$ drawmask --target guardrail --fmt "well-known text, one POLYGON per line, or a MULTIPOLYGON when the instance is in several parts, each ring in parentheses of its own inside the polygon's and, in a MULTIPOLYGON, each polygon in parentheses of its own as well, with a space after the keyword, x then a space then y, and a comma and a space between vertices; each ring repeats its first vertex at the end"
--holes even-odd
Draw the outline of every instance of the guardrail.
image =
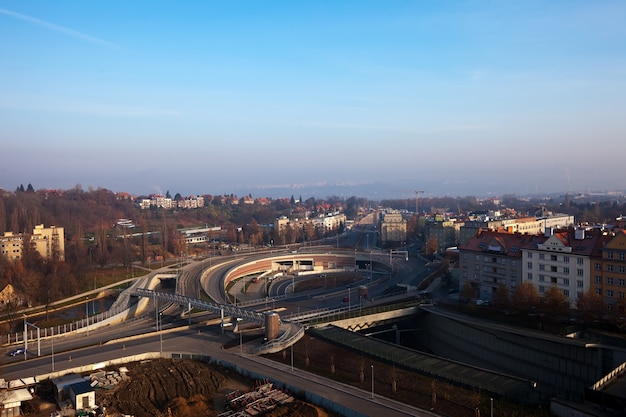
POLYGON ((594 384, 591 388, 592 390, 597 391, 601 389, 605 384, 614 378, 622 373, 623 373, 626 368, 626 362, 624 362, 608 374, 594 384))

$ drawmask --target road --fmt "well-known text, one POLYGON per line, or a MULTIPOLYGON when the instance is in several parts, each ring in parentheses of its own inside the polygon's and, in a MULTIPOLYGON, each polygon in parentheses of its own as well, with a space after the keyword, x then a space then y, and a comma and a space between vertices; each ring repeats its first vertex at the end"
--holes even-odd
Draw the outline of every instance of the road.
POLYGON ((296 368, 292 371, 290 367, 261 357, 240 354, 238 348, 223 350, 223 344, 233 335, 222 335, 218 327, 187 328, 160 335, 153 333, 145 337, 83 348, 38 358, 15 362, 2 367, 3 377, 7 380, 14 380, 22 377, 50 373, 53 367, 56 370, 99 363, 116 358, 135 355, 147 352, 162 352, 181 352, 204 355, 239 366, 249 371, 285 384, 296 389, 300 388, 365 416, 375 415, 396 417, 405 416, 432 416, 436 415, 374 394, 373 400, 371 391, 365 391, 333 381, 329 380, 296 368))
MULTIPOLYGON (((246 356, 223 350, 222 346, 232 334, 223 335, 220 328, 203 326, 177 330, 172 327, 181 324, 181 319, 176 315, 162 317, 162 334, 156 334, 156 320, 145 318, 81 334, 76 337, 63 337, 43 342, 41 346, 41 357, 31 358, 31 354, 37 351, 36 342, 30 342, 26 361, 20 357, 0 359, 2 376, 6 381, 78 366, 92 364, 116 358, 148 352, 181 352, 211 356, 243 367, 259 374, 296 387, 300 387, 365 415, 406 416, 404 415, 429 416, 434 414, 396 403, 381 397, 370 398, 371 393, 333 382, 299 370, 294 371, 282 369, 283 365, 258 357, 246 356), (133 335, 149 333, 146 337, 131 338, 133 335), (107 342, 129 337, 122 342, 107 342)), ((177 292, 197 298, 200 293, 200 285, 220 303, 228 303, 221 280, 212 277, 223 277, 228 270, 244 259, 250 260, 290 253, 288 250, 269 254, 264 252, 193 261, 182 270, 177 285, 177 292)), ((345 288, 301 295, 297 293, 273 303, 272 307, 291 312, 345 306, 342 298, 357 291, 345 288)), ((399 283, 414 283, 419 277, 413 272, 423 266, 423 262, 415 261, 409 263, 395 261, 394 266, 397 273, 393 276, 372 274, 372 280, 364 279, 362 284, 368 284, 370 298, 380 298, 386 289, 399 283)), ((357 232, 343 238, 343 242, 355 241, 357 246, 362 244, 364 233, 357 232)), ((365 232, 367 248, 374 244, 375 231, 368 227, 365 232)), ((320 250, 310 246, 306 252, 320 250)))

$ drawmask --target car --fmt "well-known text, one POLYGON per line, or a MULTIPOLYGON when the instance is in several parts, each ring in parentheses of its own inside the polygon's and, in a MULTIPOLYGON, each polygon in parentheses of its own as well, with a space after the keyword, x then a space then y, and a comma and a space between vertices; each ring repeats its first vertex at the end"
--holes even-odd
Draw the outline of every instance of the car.
POLYGON ((16 356, 25 354, 26 350, 23 348, 20 348, 13 350, 9 352, 9 356, 16 356))

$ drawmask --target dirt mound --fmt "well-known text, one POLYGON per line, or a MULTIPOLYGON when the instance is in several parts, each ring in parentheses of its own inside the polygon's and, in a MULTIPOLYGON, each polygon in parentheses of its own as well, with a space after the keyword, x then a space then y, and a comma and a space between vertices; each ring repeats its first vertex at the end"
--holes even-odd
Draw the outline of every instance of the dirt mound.
MULTIPOLYGON (((210 365, 204 362, 189 360, 155 360, 147 362, 127 364, 128 378, 113 390, 97 392, 97 403, 105 407, 108 416, 131 415, 135 417, 167 417, 216 416, 225 410, 227 399, 227 394, 237 390, 246 391, 254 386, 254 381, 248 380, 238 374, 227 369, 210 365)), ((298 401, 287 404, 273 409, 264 415, 272 417, 292 416, 301 417, 322 417, 328 414, 311 405, 298 401)))

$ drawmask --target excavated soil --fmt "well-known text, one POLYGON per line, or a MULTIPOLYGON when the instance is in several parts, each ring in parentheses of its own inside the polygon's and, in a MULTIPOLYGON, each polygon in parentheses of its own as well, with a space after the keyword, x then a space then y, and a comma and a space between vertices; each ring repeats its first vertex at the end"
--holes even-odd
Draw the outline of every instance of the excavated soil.
MULTIPOLYGON (((98 390, 96 402, 106 408, 106 414, 111 417, 126 415, 137 417, 161 417, 167 416, 180 417, 203 416, 216 416, 225 410, 228 394, 233 391, 247 391, 253 389, 255 381, 245 379, 240 375, 226 369, 213 366, 203 362, 188 360, 156 360, 148 362, 128 364, 128 378, 110 391, 98 390)), ((296 400, 292 403, 280 406, 263 415, 273 417, 292 416, 301 417, 324 417, 330 415, 310 404, 296 400)))

